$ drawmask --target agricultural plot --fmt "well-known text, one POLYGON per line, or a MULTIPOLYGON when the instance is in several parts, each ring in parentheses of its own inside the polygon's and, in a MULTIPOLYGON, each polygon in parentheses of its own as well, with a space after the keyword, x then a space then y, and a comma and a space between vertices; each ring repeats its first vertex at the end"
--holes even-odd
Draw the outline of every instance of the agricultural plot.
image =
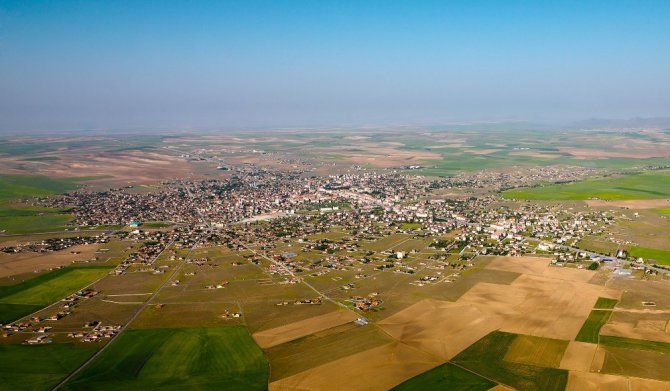
POLYGON ((81 364, 96 351, 98 347, 88 346, 79 346, 72 343, 52 343, 38 346, 32 346, 9 344, 0 344, 0 380, 1 388, 9 390, 45 390, 50 389, 81 364))
POLYGON ((367 350, 330 362, 273 382, 269 386, 269 390, 324 389, 342 390, 363 389, 389 389, 442 363, 437 358, 419 350, 398 342, 391 343, 367 350))
POLYGON ((453 363, 493 380, 520 390, 563 390, 567 384, 568 372, 564 370, 552 368, 547 368, 531 365, 515 363, 503 360, 517 336, 513 334, 501 332, 492 332, 469 347, 453 359, 453 363))
POLYGON ((669 381, 670 379, 670 373, 666 370, 670 364, 670 343, 666 343, 607 336, 601 336, 601 345, 606 353, 602 369, 602 372, 607 373, 669 381))
POLYGON ((670 250, 665 250, 635 246, 632 246, 629 251, 629 255, 636 258, 642 258, 646 261, 652 260, 661 265, 670 265, 670 250))
POLYGON ((350 323, 320 332, 264 350, 270 364, 271 381, 281 379, 336 360, 343 358, 390 343, 392 339, 375 325, 360 326, 350 323))
POLYGON ((592 236, 585 236, 577 245, 578 248, 588 250, 599 253, 604 254, 615 254, 619 246, 619 245, 603 238, 592 236))
POLYGON ((503 320, 500 316, 490 315, 474 306, 431 300, 424 300, 379 322, 378 325, 387 333, 396 339, 408 345, 429 353, 444 360, 449 360, 473 343, 502 325, 503 320))
POLYGON ((77 178, 63 179, 53 179, 42 176, 18 175, 0 175, 0 199, 6 199, 32 197, 40 197, 58 193, 62 193, 76 188, 76 182, 77 178))
POLYGON ((283 326, 254 333, 252 336, 261 348, 268 348, 324 330, 351 322, 358 318, 358 315, 352 311, 340 310, 289 324, 283 326))
POLYGON ((667 314, 657 314, 656 319, 649 319, 649 314, 633 314, 639 317, 631 322, 616 322, 612 321, 602 327, 600 333, 601 337, 606 336, 622 337, 636 339, 660 342, 670 343, 670 334, 666 331, 668 323, 667 314))
POLYGON ((616 308, 639 310, 646 310, 651 308, 644 305, 644 303, 654 303, 653 310, 670 310, 670 286, 662 281, 645 281, 621 279, 613 279, 611 287, 624 291, 616 308))
POLYGON ((592 310, 576 337, 575 340, 581 342, 594 343, 598 343, 601 328, 606 324, 609 319, 612 312, 605 310, 592 310))
POLYGON ((512 343, 504 358, 506 361, 545 367, 551 367, 555 368, 559 367, 562 358, 568 346, 569 341, 554 339, 537 337, 522 335, 518 335, 512 343))
POLYGON ((207 327, 220 327, 238 325, 244 323, 242 318, 225 317, 226 314, 240 313, 240 309, 237 303, 231 302, 229 303, 211 302, 209 303, 183 303, 159 304, 146 307, 139 316, 131 325, 132 328, 184 328, 207 327))
POLYGON ((394 391, 405 391, 440 390, 469 391, 480 391, 489 390, 497 384, 479 376, 469 371, 450 363, 446 363, 408 380, 393 388, 394 391))
MULTIPOLYGON (((36 232, 45 232, 63 230, 72 219, 72 215, 57 213, 33 212, 25 211, 25 215, 4 216, 0 215, 0 232, 8 234, 12 234, 36 232)), ((1 209, 0 214, 2 214, 1 209)))
POLYGON ((599 297, 594 306, 595 309, 612 309, 617 305, 618 301, 619 300, 609 298, 601 297, 599 297))
POLYGON ((550 185, 523 189, 509 190, 502 193, 504 197, 509 198, 533 200, 585 200, 595 198, 610 200, 659 199, 670 197, 670 171, 657 171, 618 177, 588 180, 569 184, 550 185))
POLYGON ((591 368, 594 356, 598 347, 598 346, 594 344, 575 341, 570 341, 564 353, 559 366, 561 369, 565 369, 573 371, 577 371, 588 372, 591 368))
POLYGON ((15 285, 0 287, 0 304, 3 308, 1 323, 10 322, 29 314, 40 308, 48 305, 84 287, 107 274, 111 268, 94 266, 92 267, 68 267, 53 271, 15 285))
POLYGON ((96 251, 100 246, 96 244, 94 245, 82 245, 76 246, 63 250, 44 254, 28 253, 10 254, 0 253, 0 278, 5 277, 11 277, 22 274, 46 271, 76 262, 87 261, 93 259, 96 255, 96 251))
POLYGON ((637 246, 647 249, 670 250, 670 220, 652 213, 641 211, 637 217, 629 212, 632 216, 626 219, 619 219, 616 224, 607 229, 614 239, 626 242, 632 242, 636 245, 628 247, 633 247, 637 246))
POLYGON ((600 373, 593 373, 577 371, 571 371, 569 377, 566 391, 573 391, 592 390, 599 389, 611 391, 628 391, 632 390, 657 391, 665 391, 670 390, 670 383, 655 380, 600 373))
POLYGON ((153 389, 162 387, 191 389, 264 390, 267 386, 268 366, 262 352, 254 343, 247 331, 242 327, 231 326, 218 328, 128 330, 120 335, 110 347, 64 387, 69 390, 112 389, 153 389))

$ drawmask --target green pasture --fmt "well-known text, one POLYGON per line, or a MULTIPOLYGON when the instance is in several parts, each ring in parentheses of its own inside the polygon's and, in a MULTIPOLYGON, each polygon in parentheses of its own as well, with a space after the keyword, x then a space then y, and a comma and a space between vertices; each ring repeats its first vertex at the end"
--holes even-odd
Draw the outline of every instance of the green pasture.
POLYGON ((73 343, 53 343, 43 345, 31 346, 12 344, 0 344, 0 385, 0 389, 11 390, 49 390, 82 363, 96 351, 98 347, 90 346, 78 346, 73 343))
POLYGON ((606 324, 610 317, 612 311, 604 310, 592 310, 575 339, 575 340, 581 342, 594 343, 598 343, 600 329, 606 324))
POLYGON ((114 343, 73 379, 65 385, 64 389, 71 390, 167 389, 232 390, 267 390, 268 365, 263 353, 254 342, 246 329, 240 325, 231 327, 213 328, 160 329, 129 330, 120 335, 114 343))
POLYGON ((569 341, 556 339, 524 335, 518 335, 512 343, 504 358, 506 361, 537 366, 558 368, 565 351, 567 349, 569 341))
POLYGON ((72 219, 72 215, 66 213, 68 209, 60 209, 40 207, 25 207, 12 205, 5 201, 0 201, 0 230, 7 234, 25 233, 34 232, 45 232, 55 230, 62 230, 72 219))
POLYGON ((76 184, 77 178, 59 179, 53 179, 42 176, 16 175, 0 175, 0 199, 6 199, 30 197, 40 197, 58 193, 61 193, 76 189, 76 184))
POLYGON ((593 307, 596 309, 612 309, 615 307, 618 302, 618 300, 609 298, 599 297, 596 302, 595 306, 593 307))
POLYGON ((670 171, 654 171, 618 177, 612 177, 586 180, 579 182, 564 184, 555 184, 536 187, 510 190, 503 192, 502 195, 507 198, 538 200, 585 200, 595 198, 609 200, 654 199, 661 199, 670 197, 670 171))
POLYGON ((636 339, 613 336, 600 336, 600 343, 602 346, 638 350, 651 351, 666 354, 670 354, 670 343, 664 342, 636 339))
POLYGON ((670 250, 665 250, 650 248, 634 246, 629 249, 629 255, 636 258, 642 257, 646 261, 652 258, 657 264, 664 265, 670 265, 670 250))
POLYGON ((490 389, 497 384, 453 364, 448 362, 416 376, 408 380, 393 388, 394 391, 450 390, 457 391, 482 391, 490 389))
POLYGON ((73 293, 93 282, 109 272, 110 267, 93 266, 89 267, 74 267, 70 266, 56 270, 50 272, 14 285, 0 287, 0 323, 6 323, 16 320, 63 298, 68 295, 73 293))
POLYGON ((455 364, 476 373, 519 390, 564 390, 567 383, 568 372, 564 370, 510 362, 503 359, 518 335, 510 333, 495 331, 482 338, 451 360, 455 364))

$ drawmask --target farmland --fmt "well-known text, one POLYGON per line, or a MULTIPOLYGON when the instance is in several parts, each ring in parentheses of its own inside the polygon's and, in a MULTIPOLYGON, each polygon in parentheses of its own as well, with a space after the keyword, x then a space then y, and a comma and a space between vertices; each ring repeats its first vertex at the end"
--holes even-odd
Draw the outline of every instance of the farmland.
POLYGON ((541 186, 525 189, 503 191, 503 197, 510 198, 536 200, 584 200, 596 198, 606 200, 662 199, 670 197, 670 173, 666 171, 662 171, 599 179, 593 179, 580 182, 565 184, 541 186))
POLYGON ((35 232, 52 231, 63 229, 72 218, 67 209, 57 209, 38 207, 33 207, 13 206, 6 201, 0 200, 0 231, 10 234, 35 232))
POLYGON ((7 199, 46 196, 52 194, 61 193, 66 191, 75 189, 77 178, 63 179, 54 179, 43 176, 15 175, 0 175, 0 199, 7 199))
POLYGON ((522 390, 540 389, 545 390, 563 390, 567 382, 567 371, 524 364, 510 362, 503 360, 517 336, 513 334, 501 332, 493 332, 475 343, 453 359, 453 363, 506 385, 522 390))
POLYGON ((648 248, 637 246, 632 246, 629 251, 630 255, 637 258, 642 258, 648 260, 653 260, 657 263, 663 265, 670 265, 670 250, 664 250, 658 249, 648 248))
POLYGON ((97 267, 68 267, 53 271, 15 285, 0 287, 0 303, 4 308, 1 321, 3 323, 17 319, 30 313, 37 309, 50 304, 82 288, 109 273, 110 267, 97 267))
POLYGON ((593 310, 587 319, 577 335, 576 340, 581 342, 598 343, 600 330, 602 327, 608 320, 611 314, 611 311, 603 310, 593 310))
POLYGON ((261 390, 266 388, 268 372, 267 362, 244 328, 240 327, 224 327, 222 328, 190 329, 159 329, 131 330, 121 335, 117 341, 88 367, 64 387, 69 390, 108 389, 133 388, 178 387, 206 389, 261 390))
POLYGON ((131 143, 82 141, 80 148, 67 154, 39 145, 26 148, 26 153, 0 155, 0 166, 15 174, 1 176, 8 189, 0 202, 0 320, 3 324, 0 359, 25 360, 35 352, 43 352, 34 365, 0 372, 3 380, 14 388, 49 389, 63 380, 62 389, 399 389, 487 390, 493 388, 572 390, 590 384, 666 382, 667 352, 670 287, 662 265, 670 248, 670 223, 660 211, 668 206, 667 171, 645 168, 643 164, 665 162, 667 153, 642 140, 630 148, 604 148, 597 159, 587 157, 607 134, 593 133, 577 142, 568 135, 556 136, 555 146, 544 147, 532 131, 474 137, 475 132, 431 133, 424 138, 374 131, 305 134, 288 130, 280 137, 251 133, 146 139, 131 143), (61 299, 87 286, 92 290, 68 304, 61 299), (82 168, 76 181, 66 169, 71 164, 82 168), (629 250, 629 259, 615 257, 618 249, 629 250), (528 197, 510 196, 515 192, 539 192, 528 197), (591 256, 567 246, 598 252, 591 256))
POLYGON ((393 388, 394 391, 399 391, 426 390, 430 389, 434 390, 439 389, 461 391, 470 391, 489 390, 497 384, 451 363, 446 363, 408 380, 393 388))
POLYGON ((96 351, 97 347, 87 346, 78 346, 72 343, 54 343, 40 346, 30 346, 7 344, 0 344, 0 361, 4 363, 0 367, 0 379, 3 388, 15 390, 36 390, 49 389, 56 385, 60 380, 82 363, 96 351))

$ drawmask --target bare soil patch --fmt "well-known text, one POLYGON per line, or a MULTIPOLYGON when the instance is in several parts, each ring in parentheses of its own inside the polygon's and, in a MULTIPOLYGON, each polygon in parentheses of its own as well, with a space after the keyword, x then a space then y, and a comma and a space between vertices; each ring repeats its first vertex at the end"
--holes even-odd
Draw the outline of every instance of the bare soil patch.
POLYGON ((0 253, 0 278, 22 274, 26 273, 37 272, 68 265, 76 261, 85 261, 94 258, 99 247, 99 244, 89 244, 74 246, 61 251, 46 253, 35 253, 31 252, 14 254, 0 253))
POLYGON ((582 372, 576 371, 570 371, 566 391, 572 391, 595 390, 595 389, 613 391, 666 391, 670 390, 670 382, 648 379, 607 374, 582 372))
POLYGON ((546 277, 555 279, 586 282, 592 279, 596 272, 581 269, 562 267, 550 266, 551 258, 545 257, 527 257, 497 256, 488 264, 487 268, 491 269, 514 272, 523 274, 546 277))
POLYGON ((666 157, 670 156, 670 150, 665 148, 653 149, 633 150, 611 151, 607 151, 591 149, 587 149, 568 147, 560 147, 559 151, 563 153, 567 153, 577 158, 589 159, 590 158, 626 158, 641 159, 657 157, 666 157))
POLYGON ((391 336, 409 345, 430 353, 444 360, 450 359, 484 336, 501 326, 503 318, 495 314, 484 311, 476 306, 426 299, 403 310, 379 322, 378 325, 391 336))
POLYGON ((612 201, 604 200, 585 200, 586 204, 590 207, 620 207, 634 209, 650 209, 659 208, 670 207, 670 199, 652 199, 650 200, 610 200, 612 201))
POLYGON ((570 341, 566 350, 560 363, 559 368, 574 371, 588 372, 591 368, 591 364, 597 348, 597 345, 593 344, 575 341, 570 341))
POLYGON ((641 321, 637 324, 623 323, 609 323, 603 326, 600 331, 601 335, 616 336, 637 339, 647 340, 670 343, 670 334, 665 331, 666 322, 662 321, 641 321))
POLYGON ((412 377, 424 372, 442 363, 439 359, 405 344, 398 342, 388 344, 359 353, 322 365, 283 379, 270 383, 269 389, 273 391, 284 390, 382 390, 389 389, 412 377))
POLYGON ((627 378, 620 376, 587 372, 571 371, 568 377, 568 383, 566 389, 568 391, 600 390, 617 391, 629 391, 629 383, 627 378))

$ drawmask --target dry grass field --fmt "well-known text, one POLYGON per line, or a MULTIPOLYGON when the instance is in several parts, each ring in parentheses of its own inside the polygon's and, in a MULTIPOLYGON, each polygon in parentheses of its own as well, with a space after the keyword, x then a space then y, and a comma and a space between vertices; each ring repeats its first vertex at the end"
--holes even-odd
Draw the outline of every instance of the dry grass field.
POLYGON ((561 359, 559 366, 560 368, 575 371, 589 372, 593 359, 596 353, 597 345, 589 343, 574 341, 570 341, 561 359))
POLYGON ((351 311, 343 310, 339 310, 330 313, 292 323, 282 326, 257 332, 252 335, 253 338, 260 347, 264 349, 268 348, 293 340, 321 331, 351 322, 358 318, 357 314, 351 311))
POLYGON ((187 177, 193 173, 192 167, 182 158, 161 152, 132 150, 124 151, 108 151, 85 150, 74 153, 59 153, 59 159, 46 161, 26 161, 19 157, 0 157, 0 169, 3 173, 12 174, 23 174, 42 175, 54 178, 71 177, 73 172, 82 177, 100 177, 86 184, 95 187, 98 182, 106 186, 126 184, 144 184, 157 183, 162 180, 187 177))
MULTIPOLYGON (((74 246, 64 250, 48 253, 34 253, 30 252, 13 254, 9 254, 0 252, 0 278, 18 275, 26 273, 43 271, 67 265, 76 262, 87 261, 97 257, 96 252, 100 246, 96 244, 74 246)), ((107 257, 103 253, 100 257, 107 257)))
POLYGON ((449 360, 466 348, 492 331, 497 329, 503 324, 503 318, 483 311, 475 306, 432 300, 424 300, 377 323, 381 328, 394 338, 410 346, 418 348, 444 360, 449 360))
POLYGON ((667 322, 660 320, 656 321, 646 320, 648 321, 640 320, 636 324, 626 323, 617 323, 611 322, 605 325, 601 329, 600 334, 605 335, 623 337, 637 339, 670 343, 670 334, 666 330, 667 322))
POLYGON ((270 383, 269 390, 375 390, 388 389, 412 377, 428 370, 442 363, 440 359, 422 351, 399 342, 394 342, 375 348, 327 363, 289 377, 270 383))
POLYGON ((615 391, 666 391, 670 390, 670 382, 666 382, 648 379, 620 376, 608 374, 581 372, 577 371, 570 371, 566 391, 600 390, 615 391))
POLYGON ((515 338, 504 358, 507 361, 544 367, 558 368, 570 341, 520 335, 515 338))
POLYGON ((271 381, 278 380, 307 370, 324 364, 387 344, 393 341, 391 337, 375 325, 359 326, 352 323, 348 323, 343 325, 309 335, 265 350, 266 357, 270 363, 270 369, 271 381))

